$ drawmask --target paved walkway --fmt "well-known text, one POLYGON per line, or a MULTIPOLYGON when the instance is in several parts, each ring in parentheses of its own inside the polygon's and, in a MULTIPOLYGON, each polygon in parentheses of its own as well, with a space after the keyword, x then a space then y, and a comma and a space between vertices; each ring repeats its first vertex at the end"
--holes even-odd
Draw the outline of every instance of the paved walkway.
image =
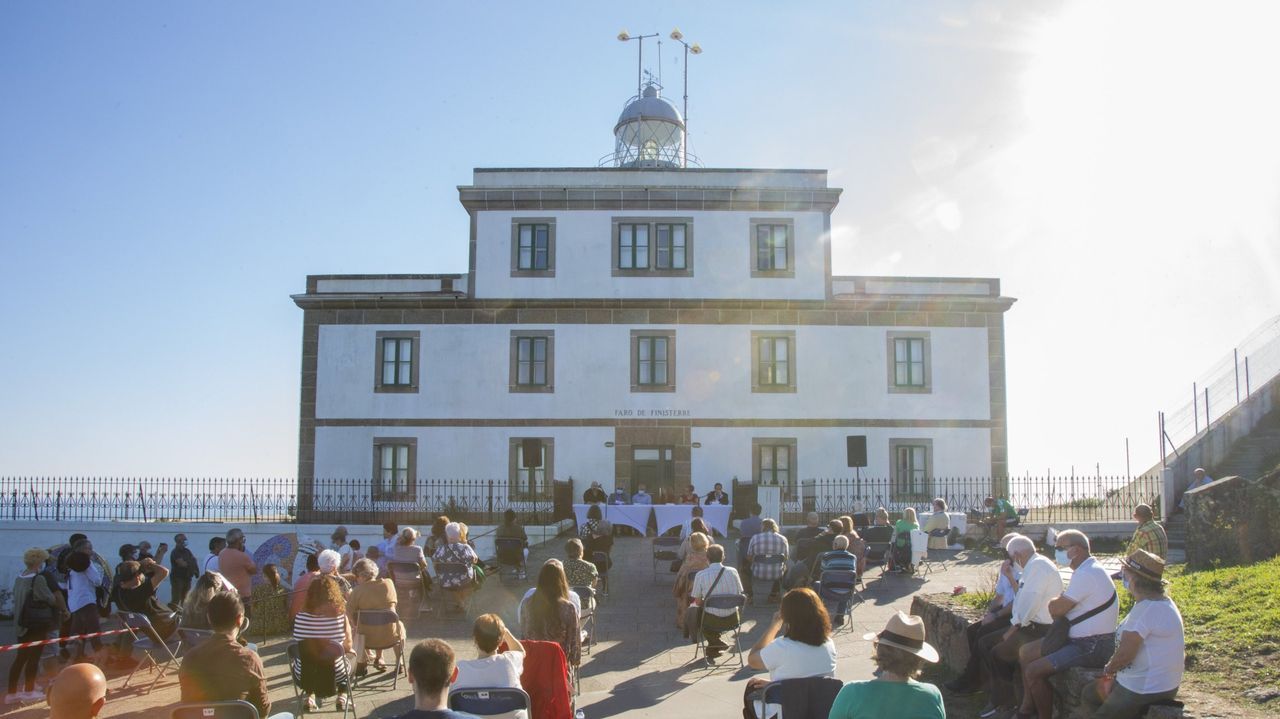
MULTIPOLYGON (((674 624, 675 607, 671 592, 671 576, 662 565, 655 583, 652 567, 650 539, 618 538, 609 596, 600 602, 595 648, 583 656, 580 706, 588 718, 655 716, 655 710, 675 710, 677 716, 738 716, 745 681, 756 672, 738 667, 736 654, 725 654, 716 668, 692 660, 695 646, 683 639, 674 624)), ((870 569, 864 602, 853 609, 853 624, 837 633, 838 677, 847 681, 871 676, 870 644, 860 639, 863 633, 880 630, 893 611, 909 609, 912 594, 950 592, 955 585, 986 589, 993 581, 995 563, 983 554, 963 552, 944 570, 924 579, 894 575, 881 578, 879 568, 870 569)), ((449 640, 462 659, 476 655, 471 639, 471 619, 479 613, 498 612, 515 628, 515 604, 533 580, 490 578, 476 597, 470 618, 440 619, 435 613, 425 614, 407 628, 412 640, 431 636, 449 640)), ((122 690, 123 677, 113 677, 104 717, 159 717, 179 699, 176 679, 166 677, 149 696, 132 687, 122 690)), ((389 672, 355 693, 359 717, 390 717, 412 707, 409 685, 402 676, 396 689, 391 689, 389 672)), ((274 711, 298 711, 284 661, 284 641, 277 639, 260 648, 268 673, 274 711)), ((777 605, 747 607, 742 642, 748 648, 765 628, 777 605)), ((533 549, 529 565, 536 567, 549 556, 562 556, 563 544, 558 541, 533 549)), ((23 719, 47 716, 47 708, 42 704, 21 709, 3 707, 5 718, 23 719)), ((335 705, 329 699, 320 714, 332 714, 335 705)), ((11 657, 0 658, 0 671, 6 669, 11 657)))

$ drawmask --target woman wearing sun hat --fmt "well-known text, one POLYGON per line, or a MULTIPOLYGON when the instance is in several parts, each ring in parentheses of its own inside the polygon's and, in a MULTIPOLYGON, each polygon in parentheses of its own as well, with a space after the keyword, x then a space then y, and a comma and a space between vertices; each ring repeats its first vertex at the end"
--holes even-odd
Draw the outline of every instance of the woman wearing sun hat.
POLYGON ((1082 691, 1082 700, 1092 711, 1091 717, 1106 719, 1137 717, 1146 705, 1175 698, 1182 676, 1185 658, 1184 624, 1179 610, 1166 593, 1167 581, 1163 580, 1164 560, 1140 548, 1121 561, 1124 587, 1133 596, 1135 604, 1117 629, 1116 647, 1100 678, 1086 685, 1082 691))
POLYGON ((877 679, 850 682, 843 687, 837 696, 830 712, 830 719, 873 719, 884 717, 899 719, 946 719, 943 697, 935 685, 915 681, 925 662, 936 663, 939 658, 937 651, 925 641, 925 627, 920 617, 899 612, 890 618, 883 631, 865 635, 864 639, 874 641, 873 660, 880 671, 877 679))

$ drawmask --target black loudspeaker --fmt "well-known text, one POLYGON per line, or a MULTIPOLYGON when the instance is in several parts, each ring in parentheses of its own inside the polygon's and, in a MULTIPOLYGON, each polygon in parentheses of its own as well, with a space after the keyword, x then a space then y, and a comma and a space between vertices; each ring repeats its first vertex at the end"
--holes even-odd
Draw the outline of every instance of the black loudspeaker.
POLYGON ((534 469, 542 466, 542 443, 540 439, 534 438, 526 438, 521 440, 522 446, 522 452, 523 468, 528 469, 534 469))
POLYGON ((847 462, 849 467, 867 467, 866 435, 860 436, 847 436, 847 462))

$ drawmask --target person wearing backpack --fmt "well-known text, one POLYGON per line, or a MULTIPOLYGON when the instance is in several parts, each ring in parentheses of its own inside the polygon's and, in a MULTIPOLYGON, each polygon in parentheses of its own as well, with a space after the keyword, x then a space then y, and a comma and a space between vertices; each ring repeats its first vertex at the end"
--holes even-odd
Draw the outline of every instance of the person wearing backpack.
MULTIPOLYGON (((15 632, 18 643, 43 641, 59 623, 66 610, 61 594, 57 590, 57 582, 49 570, 41 571, 50 556, 46 550, 32 547, 23 554, 25 569, 14 581, 15 632)), ((6 704, 41 701, 45 695, 35 691, 35 680, 44 646, 38 645, 17 650, 8 677, 6 704), (18 692, 18 678, 24 678, 24 691, 18 692)))

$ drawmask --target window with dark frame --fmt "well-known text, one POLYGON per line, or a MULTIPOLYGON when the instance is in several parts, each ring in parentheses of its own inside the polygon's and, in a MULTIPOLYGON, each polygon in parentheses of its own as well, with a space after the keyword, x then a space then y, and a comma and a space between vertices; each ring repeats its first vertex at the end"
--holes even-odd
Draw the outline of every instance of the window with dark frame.
POLYGON ((550 229, 548 224, 533 223, 518 225, 518 245, 517 270, 547 270, 550 266, 550 229))
POLYGON ((899 337, 894 339, 894 378, 895 386, 902 387, 922 387, 926 386, 925 361, 925 342, 923 338, 907 337, 899 337))
POLYGON ((686 224, 680 223, 656 223, 655 228, 656 241, 655 245, 654 268, 662 270, 682 270, 687 268, 686 224))
POLYGON ((642 336, 637 338, 636 352, 637 384, 644 386, 664 386, 670 383, 668 373, 669 357, 668 353, 669 345, 667 336, 642 336))
POLYGON ((758 385, 763 386, 787 386, 791 384, 790 350, 791 338, 779 336, 763 336, 757 338, 758 346, 758 385))
POLYGON ((894 446, 895 462, 894 493, 896 497, 921 497, 930 496, 928 469, 929 449, 925 444, 900 443, 894 446))
POLYGON ((547 374, 547 349, 548 337, 516 337, 516 384, 520 386, 544 386, 548 385, 547 374))
POLYGON ((789 262, 790 226, 786 224, 756 224, 755 228, 756 234, 756 269, 763 272, 776 271, 786 271, 790 269, 789 262))
POLYGON ((416 492, 415 472, 413 465, 415 450, 412 442, 383 441, 375 443, 375 455, 377 459, 377 467, 372 490, 374 500, 397 500, 414 499, 416 492))
POLYGON ((693 275, 694 241, 692 219, 685 217, 614 217, 612 224, 613 240, 612 251, 612 271, 614 276, 656 276, 689 277, 693 275))
POLYGON ((420 355, 420 333, 416 331, 378 331, 376 335, 374 377, 374 391, 378 393, 413 393, 418 391, 420 355))
POLYGON ((759 474, 756 484, 768 486, 778 486, 788 490, 792 485, 791 458, 792 445, 788 444, 757 444, 759 474))
POLYGON ((623 223, 618 226, 618 269, 631 270, 644 270, 649 268, 649 223, 623 223))

